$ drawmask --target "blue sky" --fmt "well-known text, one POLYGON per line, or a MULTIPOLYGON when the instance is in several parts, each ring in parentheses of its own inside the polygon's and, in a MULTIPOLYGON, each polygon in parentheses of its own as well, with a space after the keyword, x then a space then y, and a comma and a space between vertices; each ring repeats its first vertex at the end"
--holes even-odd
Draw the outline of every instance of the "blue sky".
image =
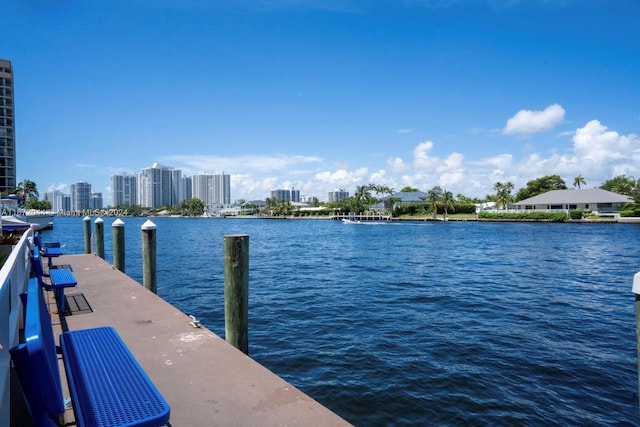
POLYGON ((408 185, 426 191, 437 184, 454 193, 483 198, 497 181, 512 181, 517 189, 533 178, 558 173, 571 187, 574 177, 581 174, 592 188, 617 175, 640 176, 640 2, 629 0, 367 0, 218 0, 108 0, 8 0, 3 6, 3 37, 0 41, 0 57, 12 61, 15 77, 17 178, 35 181, 41 193, 56 188, 66 192, 72 182, 87 181, 110 202, 110 176, 119 172, 138 172, 156 162, 181 169, 186 174, 223 171, 231 176, 232 199, 265 199, 271 189, 296 187, 302 194, 326 200, 328 192, 341 187, 352 193, 358 185, 377 183, 399 190, 408 185))

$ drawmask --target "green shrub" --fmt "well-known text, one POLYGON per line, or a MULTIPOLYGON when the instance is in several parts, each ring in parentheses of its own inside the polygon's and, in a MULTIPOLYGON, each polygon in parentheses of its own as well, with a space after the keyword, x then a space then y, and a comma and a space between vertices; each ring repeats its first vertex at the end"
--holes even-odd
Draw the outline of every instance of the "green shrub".
POLYGON ((535 211, 523 213, 497 212, 482 211, 477 215, 481 219, 507 220, 526 221, 536 221, 559 222, 564 222, 567 218, 566 213, 559 213, 541 212, 535 211))
POLYGON ((571 210, 569 214, 571 219, 573 220, 577 220, 584 219, 582 218, 591 212, 588 210, 581 209, 577 209, 575 210, 571 210))
POLYGON ((620 212, 620 216, 623 217, 640 217, 640 209, 634 209, 632 210, 624 210, 620 212))

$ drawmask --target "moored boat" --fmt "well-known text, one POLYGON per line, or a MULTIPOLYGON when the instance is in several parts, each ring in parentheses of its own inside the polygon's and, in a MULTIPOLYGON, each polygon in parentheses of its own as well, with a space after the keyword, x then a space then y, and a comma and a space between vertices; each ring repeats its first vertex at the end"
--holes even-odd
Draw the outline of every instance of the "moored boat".
POLYGON ((30 227, 29 223, 20 219, 13 215, 2 215, 0 221, 0 230, 7 231, 25 230, 30 227))

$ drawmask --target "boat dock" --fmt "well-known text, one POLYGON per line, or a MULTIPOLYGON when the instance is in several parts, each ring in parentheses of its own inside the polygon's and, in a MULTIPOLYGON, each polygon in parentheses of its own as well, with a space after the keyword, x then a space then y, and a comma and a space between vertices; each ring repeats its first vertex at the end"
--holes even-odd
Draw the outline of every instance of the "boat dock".
MULTIPOLYGON (((66 289, 65 293, 71 308, 71 315, 57 316, 51 292, 46 292, 56 335, 65 330, 73 330, 103 326, 113 326, 171 407, 171 426, 349 426, 348 422, 247 356, 206 328, 197 326, 192 318, 169 304, 99 257, 85 254, 63 256, 55 259, 55 265, 70 265, 78 283, 77 287, 66 289)), ((28 415, 22 403, 22 398, 12 377, 11 414, 11 426, 28 426, 28 415)), ((65 412, 65 426, 73 421, 73 410, 65 412)), ((63 369, 61 363, 61 374, 63 378, 63 395, 68 396, 63 369)))

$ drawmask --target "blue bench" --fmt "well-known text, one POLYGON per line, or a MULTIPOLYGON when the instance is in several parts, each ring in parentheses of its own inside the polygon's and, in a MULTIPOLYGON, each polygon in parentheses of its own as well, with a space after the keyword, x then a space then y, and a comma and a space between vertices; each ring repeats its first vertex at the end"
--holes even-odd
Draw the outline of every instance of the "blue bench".
MULTIPOLYGON (((98 426, 132 426, 155 427, 168 424, 170 415, 170 407, 112 327, 100 327, 89 329, 65 332, 60 335, 60 345, 77 426, 81 427, 98 426)), ((51 320, 38 280, 31 279, 28 286, 25 322, 25 342, 9 350, 26 399, 28 410, 37 427, 63 425, 62 420, 65 409, 55 342, 51 320)))
POLYGON ((77 280, 71 271, 67 269, 50 269, 47 275, 46 272, 45 274, 39 250, 35 246, 30 254, 32 270, 37 279, 39 284, 44 288, 49 290, 53 290, 59 313, 64 313, 65 311, 64 288, 71 287, 75 287, 77 284, 77 280), (49 283, 43 278, 48 277, 49 283))
POLYGON ((62 256, 62 248, 60 242, 56 241, 52 242, 42 242, 39 233, 36 232, 34 235, 34 242, 39 250, 40 254, 48 259, 48 266, 50 270, 53 267, 52 258, 62 256))

